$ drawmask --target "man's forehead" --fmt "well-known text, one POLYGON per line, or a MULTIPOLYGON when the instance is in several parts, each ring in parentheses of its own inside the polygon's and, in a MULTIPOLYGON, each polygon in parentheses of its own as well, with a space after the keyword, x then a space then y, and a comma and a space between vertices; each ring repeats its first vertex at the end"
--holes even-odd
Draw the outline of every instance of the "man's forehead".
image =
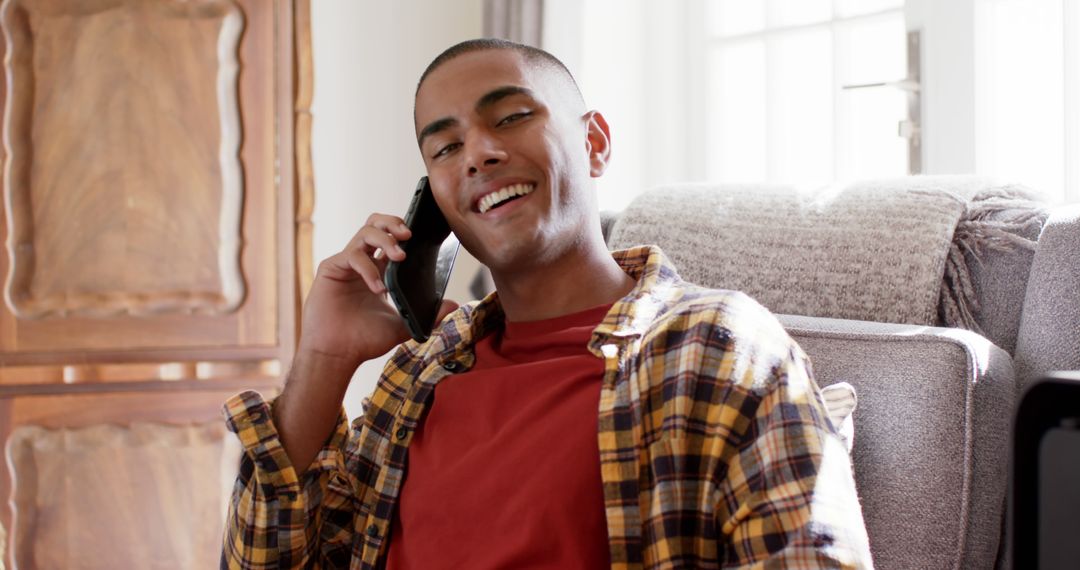
POLYGON ((537 66, 528 62, 524 56, 512 50, 478 50, 473 52, 464 53, 444 63, 433 70, 420 86, 419 95, 432 86, 437 86, 447 82, 474 82, 489 79, 526 76, 531 69, 537 66))
POLYGON ((530 61, 521 54, 509 49, 489 49, 466 53, 444 63, 425 78, 416 95, 416 121, 418 125, 452 111, 451 107, 458 105, 473 105, 485 94, 496 88, 508 86, 522 87, 542 97, 549 91, 555 74, 544 64, 530 61))

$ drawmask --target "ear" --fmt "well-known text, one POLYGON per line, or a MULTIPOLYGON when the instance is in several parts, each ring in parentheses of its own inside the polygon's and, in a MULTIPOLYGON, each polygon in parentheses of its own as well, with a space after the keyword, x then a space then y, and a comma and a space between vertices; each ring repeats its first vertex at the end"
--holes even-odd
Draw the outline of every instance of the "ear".
POLYGON ((589 111, 585 116, 587 133, 586 144, 586 150, 589 156, 590 164, 590 175, 595 178, 601 176, 605 171, 610 158, 610 132, 607 122, 599 111, 589 111))

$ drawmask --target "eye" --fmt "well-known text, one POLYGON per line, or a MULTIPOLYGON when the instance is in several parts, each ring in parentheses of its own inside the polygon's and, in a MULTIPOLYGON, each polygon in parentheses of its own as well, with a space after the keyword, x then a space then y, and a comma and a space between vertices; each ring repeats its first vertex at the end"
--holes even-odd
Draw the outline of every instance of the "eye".
POLYGON ((531 112, 520 112, 518 113, 514 113, 507 116, 500 120, 498 124, 500 126, 517 122, 531 115, 531 112))
POLYGON ((436 153, 431 158, 438 158, 447 155, 458 147, 461 143, 452 143, 438 149, 436 153))

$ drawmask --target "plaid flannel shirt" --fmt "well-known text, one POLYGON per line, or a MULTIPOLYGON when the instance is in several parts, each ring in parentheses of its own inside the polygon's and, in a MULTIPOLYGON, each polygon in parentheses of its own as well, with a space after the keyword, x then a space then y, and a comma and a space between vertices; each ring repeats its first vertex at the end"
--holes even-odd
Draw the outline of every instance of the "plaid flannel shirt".
MULTIPOLYGON (((642 247, 613 253, 617 262, 639 282, 627 296, 617 301, 593 333, 587 349, 605 362, 598 416, 598 438, 612 568, 852 568, 872 565, 848 456, 830 424, 806 357, 770 313, 742 293, 706 289, 683 282, 657 247, 642 247)), ((306 472, 299 475, 290 464, 271 421, 271 407, 255 392, 240 393, 225 404, 227 422, 245 448, 226 525, 222 569, 329 568, 374 569, 384 566, 393 512, 405 477, 408 446, 440 379, 472 367, 474 342, 504 322, 496 294, 454 312, 427 343, 406 342, 390 357, 364 415, 349 425, 343 413, 335 431, 306 472)))

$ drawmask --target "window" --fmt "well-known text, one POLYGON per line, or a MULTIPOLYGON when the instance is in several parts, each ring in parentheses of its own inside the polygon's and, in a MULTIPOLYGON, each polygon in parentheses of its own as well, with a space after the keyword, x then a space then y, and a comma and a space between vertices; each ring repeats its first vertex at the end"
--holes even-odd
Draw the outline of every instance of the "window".
POLYGON ((844 179, 907 174, 907 141, 898 135, 898 124, 907 117, 906 93, 889 87, 845 91, 844 85, 881 83, 906 76, 906 37, 901 0, 862 2, 850 0, 721 0, 706 3, 707 22, 708 128, 706 139, 708 179, 725 182, 756 181, 816 185, 844 179))
POLYGON ((613 130, 613 158, 607 175, 599 181, 601 209, 621 209, 640 191, 660 184, 683 181, 764 182, 812 186, 866 178, 901 176, 915 169, 928 174, 980 174, 1033 187, 1051 202, 1080 201, 1080 0, 684 0, 676 3, 651 0, 585 0, 580 6, 580 43, 568 57, 590 105, 606 113, 613 130), (843 87, 906 79, 909 29, 920 33, 921 77, 918 164, 909 164, 909 141, 900 135, 901 122, 908 118, 907 93, 890 87, 847 89, 843 87))
POLYGON ((577 70, 587 102, 605 113, 613 130, 613 162, 600 184, 601 208, 620 209, 644 188, 679 180, 709 180, 719 182, 768 182, 815 186, 848 179, 902 175, 908 172, 908 143, 898 135, 898 124, 907 118, 907 95, 890 87, 844 90, 843 85, 877 83, 902 79, 908 74, 903 0, 687 0, 676 4, 642 0, 585 0, 583 8, 583 36, 577 70))

